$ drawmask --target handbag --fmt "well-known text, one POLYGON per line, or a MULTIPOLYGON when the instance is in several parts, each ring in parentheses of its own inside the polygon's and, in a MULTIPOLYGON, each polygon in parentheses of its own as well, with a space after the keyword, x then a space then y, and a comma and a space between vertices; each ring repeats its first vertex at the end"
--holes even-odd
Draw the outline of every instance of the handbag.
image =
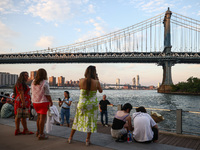
POLYGON ((28 109, 29 108, 18 108, 17 111, 17 116, 15 117, 20 118, 29 118, 30 116, 28 109))

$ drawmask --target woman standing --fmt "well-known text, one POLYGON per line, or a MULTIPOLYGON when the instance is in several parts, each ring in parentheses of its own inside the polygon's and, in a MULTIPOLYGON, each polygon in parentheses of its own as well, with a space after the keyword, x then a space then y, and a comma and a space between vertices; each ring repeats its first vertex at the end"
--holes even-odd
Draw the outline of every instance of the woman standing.
POLYGON ((30 114, 30 108, 31 100, 30 93, 30 89, 26 84, 26 83, 28 79, 28 72, 21 72, 18 79, 16 85, 15 83, 14 92, 15 98, 14 107, 14 111, 16 118, 15 116, 15 125, 16 129, 15 131, 15 135, 24 134, 34 134, 34 133, 28 130, 27 125, 26 118, 19 118, 16 116, 18 108, 27 108, 29 111, 30 114), (22 125, 24 129, 23 132, 20 132, 20 119, 22 124, 22 125))
POLYGON ((96 97, 97 90, 101 93, 102 93, 102 89, 96 73, 96 67, 94 66, 90 66, 86 69, 85 74, 85 78, 80 79, 79 84, 80 90, 80 94, 79 101, 77 107, 76 113, 73 124, 70 136, 68 139, 68 143, 71 143, 71 141, 76 130, 84 132, 87 132, 86 145, 88 146, 90 143, 90 139, 91 133, 96 132, 97 130, 97 122, 98 108, 98 104, 97 95, 96 97))
POLYGON ((47 73, 45 69, 39 69, 36 74, 35 81, 34 79, 31 85, 32 95, 32 100, 35 111, 36 109, 37 115, 37 131, 36 135, 38 138, 38 140, 44 140, 49 138, 43 133, 44 129, 45 121, 46 121, 46 117, 49 106, 49 105, 51 106, 53 105, 52 100, 50 94, 49 85, 47 81, 47 73))
POLYGON ((70 108, 72 101, 72 99, 71 99, 68 91, 64 91, 64 97, 62 101, 60 99, 59 102, 59 107, 61 107, 61 122, 60 126, 63 126, 64 122, 64 117, 66 117, 67 125, 68 128, 70 125, 70 108))

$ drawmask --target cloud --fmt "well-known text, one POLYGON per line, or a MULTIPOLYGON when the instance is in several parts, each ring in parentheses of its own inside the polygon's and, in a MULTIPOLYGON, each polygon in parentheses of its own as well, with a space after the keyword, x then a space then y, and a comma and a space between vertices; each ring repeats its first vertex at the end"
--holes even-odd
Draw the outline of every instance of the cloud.
POLYGON ((70 2, 68 1, 63 0, 59 0, 59 4, 57 0, 43 0, 41 1, 39 0, 34 3, 31 3, 31 4, 26 12, 32 14, 33 16, 37 16, 41 18, 46 21, 52 21, 56 20, 58 21, 62 21, 71 17, 74 14, 71 14, 70 2))
POLYGON ((75 16, 82 13, 83 12, 91 13, 95 13, 95 6, 91 4, 89 4, 89 0, 48 0, 29 0, 25 2, 28 5, 28 9, 27 9, 25 14, 31 14, 36 17, 40 17, 42 19, 46 21, 59 21, 61 22, 74 17, 75 16))
POLYGON ((0 53, 4 53, 9 51, 13 48, 15 47, 13 43, 11 41, 12 39, 18 37, 19 35, 19 34, 8 27, 2 22, 0 20, 0 45, 1 45, 0 49, 0 53))
POLYGON ((94 5, 90 4, 88 7, 88 12, 91 13, 95 13, 95 9, 94 5))
POLYGON ((0 12, 3 14, 7 14, 18 10, 15 9, 14 2, 11 0, 1 0, 0 3, 0 12))
POLYGON ((93 29, 89 31, 85 34, 80 37, 77 41, 78 42, 79 42, 90 39, 96 37, 100 36, 106 33, 105 24, 105 22, 99 17, 96 18, 87 20, 88 21, 85 21, 86 24, 94 26, 93 27, 93 29))
POLYGON ((42 36, 42 38, 41 36, 39 40, 36 44, 36 46, 43 48, 45 48, 52 47, 54 43, 55 42, 54 37, 50 36, 42 36))
POLYGON ((164 0, 144 0, 146 1, 142 0, 131 0, 130 2, 133 6, 134 4, 134 7, 142 10, 146 12, 147 13, 157 12, 166 11, 167 8, 170 7, 174 7, 174 2, 168 1, 167 2, 164 0))
POLYGON ((198 11, 197 15, 200 16, 200 11, 198 11))
POLYGON ((77 32, 81 32, 81 29, 80 28, 76 28, 75 29, 77 32))

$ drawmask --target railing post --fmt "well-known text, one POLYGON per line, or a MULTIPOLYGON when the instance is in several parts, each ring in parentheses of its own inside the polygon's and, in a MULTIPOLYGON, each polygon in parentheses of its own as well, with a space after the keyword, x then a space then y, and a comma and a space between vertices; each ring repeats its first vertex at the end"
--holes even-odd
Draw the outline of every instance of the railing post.
POLYGON ((122 109, 122 105, 120 104, 117 105, 118 111, 122 109))
POLYGON ((182 134, 182 109, 177 109, 176 112, 176 133, 178 134, 182 134))

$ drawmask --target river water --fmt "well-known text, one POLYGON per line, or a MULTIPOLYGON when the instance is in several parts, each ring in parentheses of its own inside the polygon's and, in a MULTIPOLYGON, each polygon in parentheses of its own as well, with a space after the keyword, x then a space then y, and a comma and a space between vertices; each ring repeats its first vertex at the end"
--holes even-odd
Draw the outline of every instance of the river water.
MULTIPOLYGON (((103 93, 98 93, 97 95, 99 102, 102 98, 103 94, 107 94, 107 98, 112 104, 116 105, 120 104, 124 104, 128 102, 132 104, 133 106, 134 107, 143 106, 147 108, 169 109, 173 111, 160 111, 156 110, 156 113, 157 112, 164 116, 165 120, 159 123, 158 124, 159 128, 161 128, 165 130, 171 130, 171 131, 176 129, 176 109, 182 109, 183 111, 182 123, 183 125, 183 131, 188 132, 200 132, 200 113, 189 113, 184 111, 196 111, 200 112, 200 96, 182 95, 163 94, 159 93, 158 94, 156 90, 104 90, 103 93)), ((51 95, 55 105, 58 106, 58 103, 55 101, 58 101, 58 98, 63 98, 63 93, 64 89, 51 89, 51 95)), ((68 89, 68 90, 73 101, 78 101, 80 92, 77 90, 68 89)), ((117 110, 117 107, 108 107, 109 117, 109 122, 111 123, 114 115, 117 110)), ((71 110, 71 117, 73 118, 75 114, 75 103, 72 103, 71 110)), ((0 91, 10 92, 13 90, 9 89, 4 89, 6 90, 1 89, 0 91)), ((136 111, 134 109, 131 112, 131 114, 136 111)), ((150 115, 151 110, 147 110, 150 115)), ((100 119, 100 114, 98 117, 99 121, 100 119)))

